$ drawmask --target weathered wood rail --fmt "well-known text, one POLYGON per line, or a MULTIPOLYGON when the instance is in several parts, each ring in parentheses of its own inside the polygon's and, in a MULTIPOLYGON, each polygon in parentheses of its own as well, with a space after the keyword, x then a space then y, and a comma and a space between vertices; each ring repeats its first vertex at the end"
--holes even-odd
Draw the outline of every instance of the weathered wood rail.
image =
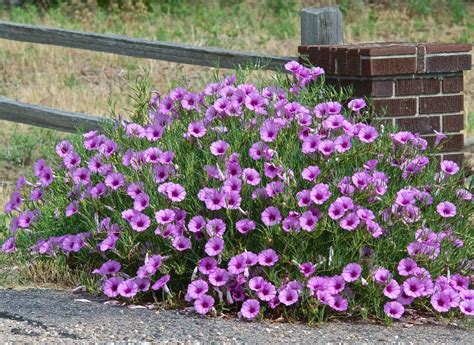
MULTIPOLYGON (((123 36, 60 29, 0 21, 0 38, 17 41, 58 46, 150 59, 210 67, 228 68, 232 69, 240 66, 245 67, 249 66, 267 70, 283 70, 283 64, 297 57, 272 55, 261 53, 236 51, 224 49, 131 38, 123 36)), ((70 132, 75 132, 78 128, 87 129, 96 128, 103 118, 86 114, 75 113, 23 103, 0 97, 0 119, 70 132)), ((321 8, 316 10, 302 9, 302 43, 307 44, 341 44, 343 28, 342 15, 338 8, 321 8)))

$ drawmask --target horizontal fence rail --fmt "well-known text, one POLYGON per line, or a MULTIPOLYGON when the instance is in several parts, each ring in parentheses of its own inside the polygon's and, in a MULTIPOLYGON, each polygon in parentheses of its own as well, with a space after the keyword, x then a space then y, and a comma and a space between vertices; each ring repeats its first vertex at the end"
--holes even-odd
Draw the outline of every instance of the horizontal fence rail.
POLYGON ((258 66, 263 69, 274 70, 282 70, 285 63, 298 57, 291 57, 229 50, 218 48, 202 47, 190 45, 147 40, 115 35, 74 31, 0 21, 0 38, 19 41, 67 47, 128 56, 210 67, 233 68, 240 66, 258 66))
POLYGON ((0 97, 0 120, 4 120, 58 130, 68 132, 75 132, 79 129, 87 131, 98 129, 100 123, 108 120, 104 118, 80 113, 70 112, 34 105, 19 102, 2 97, 0 97))

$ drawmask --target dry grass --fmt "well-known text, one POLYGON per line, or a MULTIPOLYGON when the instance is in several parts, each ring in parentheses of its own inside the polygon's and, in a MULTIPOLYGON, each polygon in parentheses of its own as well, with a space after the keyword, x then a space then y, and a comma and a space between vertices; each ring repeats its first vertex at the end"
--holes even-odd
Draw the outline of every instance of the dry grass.
MULTIPOLYGON (((215 70, 172 63, 130 58, 63 48, 0 40, 0 95, 25 102, 63 109, 101 115, 108 114, 107 99, 111 99, 125 116, 129 105, 127 95, 135 78, 147 70, 156 88, 165 91, 178 83, 200 84, 212 79, 215 70)), ((0 18, 87 31, 110 32, 139 37, 229 48, 241 50, 260 51, 285 55, 295 55, 299 40, 299 16, 290 8, 282 8, 283 13, 272 12, 266 7, 271 1, 246 0, 229 9, 217 6, 217 1, 211 1, 215 6, 204 6, 202 0, 188 13, 189 8, 184 7, 176 12, 157 12, 152 16, 139 6, 108 15, 103 12, 92 11, 90 6, 76 4, 41 15, 31 10, 20 12, 0 11, 0 18)), ((457 24, 446 13, 446 7, 433 10, 430 15, 423 17, 415 14, 406 6, 390 5, 367 5, 360 1, 351 1, 345 16, 345 37, 347 42, 396 41, 440 41, 445 42, 474 41, 472 24, 466 21, 474 15, 474 3, 465 4, 465 20, 457 24)), ((0 162, 0 205, 4 204, 6 196, 12 189, 12 183, 23 167, 5 162, 0 162)), ((8 147, 11 137, 22 132, 33 133, 31 127, 0 122, 0 149, 8 147)), ((474 113, 474 73, 468 72, 466 80, 466 108, 474 113)), ((336 1, 313 1, 299 0, 296 7, 332 4, 336 1)))

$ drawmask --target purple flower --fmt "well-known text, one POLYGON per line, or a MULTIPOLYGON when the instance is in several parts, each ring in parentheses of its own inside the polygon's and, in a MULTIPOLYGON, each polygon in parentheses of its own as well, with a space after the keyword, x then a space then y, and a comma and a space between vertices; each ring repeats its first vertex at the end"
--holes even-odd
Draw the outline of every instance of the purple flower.
POLYGON ((258 261, 260 265, 265 266, 272 266, 277 262, 279 258, 276 252, 272 249, 268 249, 261 251, 258 255, 258 261))
POLYGON ((111 173, 107 175, 105 179, 105 185, 113 190, 116 190, 123 186, 125 184, 125 180, 122 174, 118 173, 111 173))
POLYGON ((456 206, 450 202, 446 201, 438 204, 436 208, 437 212, 444 218, 448 218, 453 217, 456 215, 456 206))
POLYGON ((224 286, 227 282, 229 278, 228 279, 228 274, 226 270, 224 269, 218 268, 209 273, 209 281, 213 286, 218 287, 224 286))
POLYGON ((278 297, 279 301, 285 305, 288 306, 295 304, 297 302, 299 298, 299 294, 297 290, 287 287, 286 288, 280 291, 278 297))
POLYGON ((129 222, 133 230, 137 231, 138 232, 142 232, 146 230, 150 225, 150 220, 148 216, 144 214, 137 212, 131 218, 129 222))
POLYGON ((173 202, 180 202, 184 200, 186 196, 186 192, 184 188, 180 184, 176 184, 171 182, 161 184, 158 190, 159 192, 164 194, 173 202))
POLYGON ((299 220, 300 228, 304 230, 310 232, 314 231, 315 226, 318 221, 318 217, 317 217, 310 211, 306 211, 300 216, 299 220))
POLYGON ((407 258, 405 258, 400 261, 397 268, 398 269, 398 273, 402 276, 406 276, 413 275, 416 270, 418 267, 416 263, 413 259, 407 258))
POLYGON ((260 305, 258 301, 254 299, 247 299, 242 305, 240 312, 241 316, 247 319, 254 319, 259 313, 260 309, 260 305))
POLYGON ((203 137, 206 133, 207 132, 205 127, 202 121, 195 121, 197 122, 193 122, 188 125, 188 135, 198 138, 199 138, 203 137))
POLYGON ((331 308, 337 311, 343 311, 347 310, 348 304, 348 300, 339 295, 333 295, 334 299, 333 300, 329 305, 331 308))
POLYGON ((1 252, 6 253, 13 253, 15 250, 15 237, 10 237, 3 243, 1 248, 1 252))
POLYGON ((138 292, 138 286, 136 282, 132 279, 127 279, 129 280, 122 281, 119 285, 117 290, 120 295, 121 296, 127 298, 133 298, 138 292))
POLYGON ((299 267, 300 272, 306 277, 308 277, 312 275, 315 271, 315 269, 316 265, 314 265, 310 262, 305 262, 307 263, 300 264, 299 267))
POLYGON ((275 207, 271 206, 269 207, 268 207, 262 212, 261 217, 263 223, 267 226, 272 226, 276 225, 280 223, 282 219, 282 217, 280 211, 275 207))
POLYGON ((145 193, 140 193, 139 195, 135 197, 133 204, 136 211, 140 211, 140 212, 146 209, 149 205, 149 200, 150 200, 149 196, 145 193))
POLYGON ((161 288, 165 287, 165 291, 166 289, 166 285, 170 279, 170 275, 168 273, 160 278, 153 284, 151 288, 156 291, 157 290, 161 289, 161 288))
POLYGON ((353 282, 359 279, 360 276, 362 271, 362 267, 359 264, 355 263, 350 263, 344 267, 342 272, 342 276, 346 282, 353 282))
POLYGON ((208 241, 205 246, 205 251, 207 255, 212 256, 216 256, 220 254, 223 251, 224 247, 224 241, 222 238, 218 237, 213 237, 208 240, 208 241))
POLYGON ((384 311, 387 316, 391 318, 400 319, 402 316, 405 310, 402 304, 399 303, 395 301, 390 301, 392 302, 387 302, 384 306, 384 311))
POLYGON ((387 297, 391 299, 396 299, 400 295, 401 289, 398 283, 393 279, 391 279, 384 289, 383 294, 387 297))
POLYGON ((208 275, 213 272, 217 269, 217 262, 214 258, 208 257, 199 260, 198 264, 198 268, 201 273, 205 275, 208 275))
POLYGON ((192 218, 188 224, 188 230, 193 233, 197 233, 204 229, 206 225, 206 220, 201 216, 196 216, 192 218))
POLYGON ((344 135, 337 137, 335 141, 334 140, 335 146, 335 150, 340 153, 342 153, 346 152, 351 149, 352 146, 351 141, 351 137, 347 135, 344 135))
POLYGON ((276 289, 274 285, 270 283, 266 282, 265 282, 261 288, 257 291, 257 295, 259 299, 263 301, 267 301, 267 302, 273 299, 276 295, 276 289))
POLYGON ((255 229, 256 225, 252 220, 248 219, 244 219, 239 221, 235 224, 237 231, 238 231, 242 234, 246 234, 251 231, 255 229))
POLYGON ((63 158, 68 154, 72 152, 73 152, 73 148, 72 144, 68 141, 66 140, 64 140, 62 141, 56 145, 55 150, 56 153, 62 158, 63 158))
POLYGON ((374 141, 375 141, 378 136, 378 132, 377 131, 374 127, 367 125, 366 125, 359 131, 358 136, 359 140, 365 143, 370 143, 374 141))
POLYGON ((448 175, 452 175, 456 174, 459 170, 459 168, 458 164, 453 161, 447 160, 443 160, 441 163, 441 169, 444 173, 448 175))
POLYGON ((353 111, 356 112, 358 112, 365 107, 366 107, 366 103, 364 99, 352 99, 348 104, 348 108, 353 111))
POLYGON ((179 236, 175 238, 172 243, 174 248, 175 248, 179 251, 184 251, 191 248, 191 243, 190 239, 184 236, 179 236))
POLYGON ((430 302, 434 309, 439 312, 448 312, 451 308, 451 299, 449 293, 444 291, 439 291, 434 293, 431 298, 430 302))
POLYGON ((390 271, 385 268, 381 267, 383 268, 379 268, 374 272, 373 277, 376 282, 380 284, 385 284, 389 281, 390 275, 391 277, 390 271))
POLYGON ((280 126, 274 121, 270 120, 266 120, 262 125, 260 129, 260 137, 262 141, 267 142, 271 142, 275 141, 277 137, 280 130, 280 126))
POLYGON ((346 210, 341 202, 335 201, 329 206, 328 213, 329 217, 334 220, 337 220, 341 218, 345 215, 346 210))
POLYGON ((196 299, 200 296, 203 295, 208 292, 208 285, 204 280, 200 279, 196 280, 195 280, 188 285, 187 292, 187 296, 192 299, 196 299))
POLYGON ((416 298, 421 296, 424 290, 424 286, 422 282, 419 278, 415 277, 411 277, 406 280, 405 281, 402 286, 403 286, 403 291, 404 291, 406 295, 411 297, 416 298))
POLYGON ((245 256, 241 255, 238 255, 231 258, 228 264, 228 273, 236 275, 241 273, 245 270, 246 266, 246 260, 245 256))
POLYGON ((324 204, 324 202, 328 200, 332 194, 329 190, 329 186, 328 185, 323 183, 319 183, 314 186, 311 190, 310 197, 311 195, 311 200, 316 204, 320 205, 324 204))
POLYGON ((435 134, 436 134, 435 139, 434 147, 437 147, 443 140, 448 138, 449 137, 445 134, 441 132, 434 130, 435 134))
POLYGON ((110 260, 106 262, 98 269, 96 269, 91 273, 102 275, 102 276, 111 275, 115 274, 119 272, 121 268, 121 264, 118 262, 114 260, 110 260))
POLYGON ((155 218, 158 224, 162 224, 163 225, 173 222, 175 219, 175 213, 173 210, 169 209, 162 209, 164 210, 159 210, 159 211, 155 213, 155 218))
POLYGON ((302 171, 301 175, 303 179, 309 181, 313 182, 320 174, 320 170, 319 167, 315 166, 308 166, 302 171))
POLYGON ((266 282, 263 277, 259 276, 255 277, 254 277, 249 280, 249 288, 254 291, 259 291, 262 289, 266 282))
POLYGON ((360 219, 357 214, 356 212, 352 212, 340 220, 339 224, 341 228, 346 229, 344 230, 352 231, 356 229, 360 223, 360 219))
POLYGON ((194 302, 194 308, 196 312, 202 315, 206 314, 213 308, 214 304, 214 300, 211 296, 207 295, 202 295, 198 297, 197 297, 194 302))
POLYGON ((122 282, 121 278, 115 277, 111 277, 104 281, 102 288, 105 295, 109 297, 109 298, 113 298, 117 297, 120 293, 118 289, 122 282))
POLYGON ((259 173, 254 169, 250 168, 247 168, 243 170, 242 174, 242 178, 244 182, 250 185, 252 185, 254 186, 259 184, 261 180, 259 173))
POLYGON ((461 302, 460 301, 459 307, 462 313, 469 316, 474 316, 474 300, 465 300, 461 302))
POLYGON ((330 140, 322 140, 318 145, 318 151, 323 155, 327 157, 331 155, 334 151, 335 149, 335 145, 334 141, 330 140))
POLYGON ((210 150, 213 155, 218 156, 224 156, 229 147, 229 146, 225 141, 219 140, 217 141, 212 143, 210 147, 210 150))

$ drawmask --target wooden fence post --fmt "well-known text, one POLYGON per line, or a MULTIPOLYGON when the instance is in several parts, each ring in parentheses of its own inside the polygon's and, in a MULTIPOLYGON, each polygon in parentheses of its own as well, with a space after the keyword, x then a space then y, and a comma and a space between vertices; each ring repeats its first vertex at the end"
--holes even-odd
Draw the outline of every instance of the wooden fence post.
POLYGON ((342 14, 338 7, 310 7, 301 9, 301 45, 336 45, 343 44, 343 32, 344 30, 342 14))

